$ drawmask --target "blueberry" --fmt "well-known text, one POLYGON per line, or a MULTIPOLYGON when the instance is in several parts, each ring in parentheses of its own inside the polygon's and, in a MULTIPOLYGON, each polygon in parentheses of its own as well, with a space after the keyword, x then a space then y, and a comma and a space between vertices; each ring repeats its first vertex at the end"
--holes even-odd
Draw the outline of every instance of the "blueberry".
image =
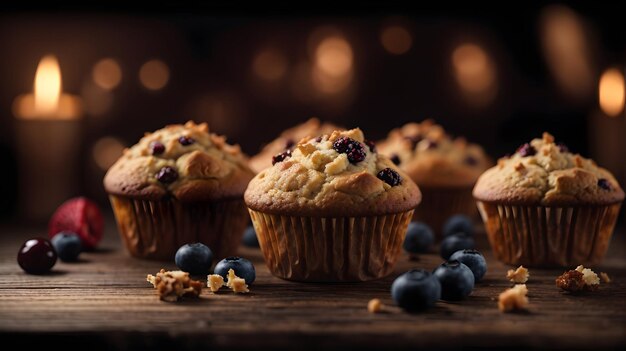
POLYGON ((150 143, 149 147, 153 155, 157 155, 162 154, 165 150, 165 145, 158 141, 154 141, 150 143))
POLYGON ((450 217, 445 223, 443 227, 443 236, 449 236, 461 232, 471 236, 473 236, 474 232, 474 226, 471 219, 467 215, 458 214, 450 217))
POLYGON ((570 151, 567 145, 563 143, 561 143, 557 144, 557 148, 558 146, 560 152, 563 153, 569 153, 570 151))
POLYGON ((479 163, 478 159, 473 156, 469 155, 465 157, 464 161, 467 165, 471 166, 475 166, 479 163))
POLYGON ((532 156, 536 154, 536 151, 534 147, 528 143, 526 143, 522 145, 515 151, 518 153, 523 157, 525 157, 532 156))
POLYGON ((207 246, 201 243, 194 243, 192 244, 185 244, 178 249, 175 255, 175 262, 178 268, 183 271, 188 272, 193 275, 201 275, 209 273, 213 258, 213 253, 207 246))
POLYGON ((374 142, 370 140, 366 139, 365 139, 364 143, 369 147, 371 153, 376 153, 376 147, 374 142))
POLYGON ((51 242, 57 253, 59 259, 65 262, 69 262, 76 261, 78 257, 82 250, 82 242, 80 238, 76 233, 69 231, 63 231, 58 233, 52 238, 51 242))
POLYGON ((393 281, 391 288, 391 293, 393 301, 400 307, 411 312, 421 311, 433 306, 437 300, 441 298, 441 286, 439 280, 429 272, 422 270, 411 270, 401 275, 393 281))
POLYGON ((162 183, 167 184, 172 183, 178 179, 178 173, 175 168, 169 166, 165 166, 159 170, 155 176, 158 181, 162 183))
POLYGON ((181 145, 186 146, 190 145, 196 142, 195 141, 193 138, 186 136, 181 136, 178 140, 181 145))
POLYGON ((20 248, 18 253, 17 260, 20 267, 26 272, 32 274, 42 274, 48 272, 53 267, 57 260, 57 255, 52 245, 49 240, 41 238, 35 238, 26 241, 20 248))
POLYGON ((282 162, 289 157, 291 157, 291 152, 292 151, 288 150, 286 151, 285 151, 272 157, 272 165, 274 165, 277 163, 282 162))
POLYGON ((487 266, 486 261, 484 257, 479 251, 471 249, 463 249, 456 252, 450 256, 450 260, 456 260, 464 264, 469 267, 473 274, 476 282, 481 281, 487 270, 487 266))
POLYGON ((402 180, 401 176, 394 170, 390 168, 386 168, 382 170, 377 174, 377 178, 385 182, 391 186, 395 186, 401 184, 402 180))
POLYGON ((605 190, 611 190, 611 185, 607 179, 601 178, 599 180, 598 178, 597 184, 599 187, 605 190))
POLYGON ((228 257, 218 262, 213 272, 222 276, 226 281, 229 269, 233 269, 236 276, 245 279, 246 284, 250 285, 255 281, 256 275, 254 265, 248 260, 244 258, 236 257, 228 257))
POLYGON ((287 139, 285 143, 285 148, 283 149, 288 150, 292 149, 295 144, 295 142, 291 139, 287 139))
POLYGON ((401 162, 401 161, 398 155, 397 154, 393 154, 390 158, 390 159, 395 165, 399 165, 401 162))
POLYGON ((428 251, 434 241, 434 235, 432 229, 427 225, 423 223, 419 222, 411 222, 408 227, 405 239, 403 245, 404 250, 410 253, 424 253, 428 251))
POLYGON ((463 233, 457 233, 459 234, 449 236, 445 238, 441 243, 440 252, 442 259, 448 260, 450 256, 454 253, 459 250, 468 249, 473 249, 475 245, 474 239, 471 237, 463 233))
POLYGON ((441 285, 441 300, 461 300, 470 295, 473 289, 475 283, 473 274, 469 267, 458 261, 447 261, 436 268, 433 274, 439 281, 441 285))
POLYGON ((253 226, 248 226, 245 231, 243 237, 243 242, 244 246, 256 248, 260 247, 259 246, 259 244, 257 236, 255 230, 253 226))

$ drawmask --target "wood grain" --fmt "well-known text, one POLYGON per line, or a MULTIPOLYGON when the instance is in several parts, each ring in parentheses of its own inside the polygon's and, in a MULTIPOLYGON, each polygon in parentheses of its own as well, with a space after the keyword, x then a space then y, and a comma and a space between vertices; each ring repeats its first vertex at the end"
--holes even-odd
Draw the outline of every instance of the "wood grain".
POLYGON ((530 310, 526 313, 503 314, 498 311, 496 300, 498 294, 510 285, 503 276, 509 267, 493 260, 482 233, 478 234, 479 246, 486 255, 489 266, 487 275, 466 301, 451 303, 439 302, 434 309, 418 314, 408 314, 392 305, 389 290, 394 277, 413 267, 432 269, 442 262, 437 254, 422 255, 418 262, 402 257, 394 273, 388 278, 373 282, 354 284, 306 284, 283 281, 270 275, 258 250, 242 248, 240 254, 252 260, 257 268, 257 279, 248 295, 234 295, 226 290, 213 295, 206 288, 198 300, 169 303, 159 301, 153 288, 145 280, 146 274, 157 272, 160 268, 175 269, 172 263, 139 260, 129 257, 121 247, 113 226, 110 222, 101 251, 82 254, 80 263, 57 263, 52 274, 40 276, 27 275, 20 270, 15 259, 20 243, 43 228, 5 225, 0 226, 0 338, 7 341, 34 342, 64 342, 71 339, 74 344, 89 343, 91 349, 133 348, 180 349, 203 347, 219 349, 270 348, 343 349, 347 348, 376 349, 454 348, 463 347, 531 347, 547 349, 607 349, 620 348, 626 344, 626 256, 623 232, 616 233, 607 260, 594 270, 608 272, 614 281, 592 294, 575 296, 560 292, 553 281, 563 270, 547 270, 531 269, 529 288, 530 310), (367 301, 379 297, 385 305, 383 314, 367 313, 367 301))

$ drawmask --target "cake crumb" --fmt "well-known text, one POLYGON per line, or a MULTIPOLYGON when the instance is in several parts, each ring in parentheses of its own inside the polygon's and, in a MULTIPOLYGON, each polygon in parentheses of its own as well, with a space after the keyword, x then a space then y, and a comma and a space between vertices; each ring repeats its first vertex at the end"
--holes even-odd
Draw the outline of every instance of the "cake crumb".
POLYGON ((506 277, 512 282, 518 284, 523 284, 527 282, 529 277, 529 270, 522 266, 519 266, 518 268, 514 270, 512 269, 508 270, 507 275, 506 277))
POLYGON ((383 306, 381 300, 376 298, 372 299, 368 302, 367 308, 370 313, 379 313, 382 309, 383 306))
POLYGON ((560 276, 556 278, 555 282, 557 287, 563 290, 571 292, 586 291, 593 291, 598 288, 600 281, 596 273, 591 270, 580 265, 574 270, 570 270, 565 272, 560 276))
POLYGON ((248 289, 248 285, 245 283, 245 279, 236 276, 236 275, 233 269, 229 269, 228 274, 228 278, 226 284, 227 287, 231 288, 232 291, 236 293, 247 293, 251 290, 248 289))
POLYGON ((603 272, 600 273, 600 277, 602 281, 602 282, 607 283, 611 283, 611 281, 612 281, 607 273, 603 272))
POLYGON ((224 279, 221 275, 217 274, 212 274, 207 276, 207 285, 213 293, 217 292, 223 285, 224 287, 224 279))
POLYGON ((146 280, 152 284, 157 291, 160 299, 164 301, 173 302, 177 301, 184 296, 187 297, 198 297, 200 294, 203 286, 202 282, 193 280, 189 278, 189 273, 181 271, 166 271, 162 269, 155 275, 148 274, 146 280))
POLYGON ((525 284, 518 284, 511 288, 506 290, 499 294, 498 301, 498 307, 501 312, 510 312, 516 310, 525 310, 529 303, 527 295, 528 294, 528 290, 525 284))

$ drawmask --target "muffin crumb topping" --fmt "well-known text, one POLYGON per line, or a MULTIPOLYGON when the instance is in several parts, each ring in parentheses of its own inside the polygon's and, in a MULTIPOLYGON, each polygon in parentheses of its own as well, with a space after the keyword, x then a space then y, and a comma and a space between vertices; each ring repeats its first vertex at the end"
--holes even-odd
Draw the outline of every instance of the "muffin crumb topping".
POLYGON ((381 312, 383 306, 381 300, 376 298, 374 299, 372 299, 369 301, 367 306, 368 312, 373 313, 377 313, 381 312))
POLYGON ((527 282, 529 277, 529 273, 528 269, 522 266, 519 266, 518 268, 514 270, 512 269, 508 270, 507 273, 506 278, 510 280, 512 282, 518 284, 522 284, 527 282))
POLYGON ((228 287, 235 293, 247 293, 251 290, 248 289, 248 285, 245 283, 245 279, 241 278, 237 276, 236 275, 233 269, 231 268, 228 272, 228 277, 226 285, 228 287))
POLYGON ((511 288, 510 288, 499 294, 498 301, 498 307, 501 312, 509 312, 517 310, 522 310, 527 309, 529 302, 527 295, 528 294, 528 290, 525 284, 518 284, 511 288))
POLYGON ((611 283, 612 280, 611 279, 607 273, 603 272, 601 272, 600 275, 600 279, 605 283, 611 283))
POLYGON ((207 276, 207 285, 210 289, 210 291, 214 293, 218 291, 223 285, 224 287, 224 279, 221 275, 217 274, 212 274, 207 276))
POLYGON ((596 273, 589 269, 580 265, 574 270, 570 270, 565 272, 555 280, 557 287, 563 290, 571 292, 588 291, 595 291, 599 286, 600 280, 596 273))
POLYGON ((189 273, 181 271, 166 271, 162 269, 155 275, 148 274, 146 280, 152 284, 156 289, 160 299, 169 302, 174 302, 183 297, 198 297, 201 292, 203 284, 202 282, 193 280, 189 278, 189 273))

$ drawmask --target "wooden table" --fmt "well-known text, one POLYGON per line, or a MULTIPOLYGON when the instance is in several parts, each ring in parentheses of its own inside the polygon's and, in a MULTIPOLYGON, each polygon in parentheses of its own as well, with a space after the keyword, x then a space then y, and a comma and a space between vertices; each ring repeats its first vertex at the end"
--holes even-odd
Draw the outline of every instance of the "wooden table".
POLYGON ((560 292, 553 281, 563 270, 532 270, 528 284, 530 308, 527 313, 502 314, 497 309, 497 295, 511 284, 503 277, 508 267, 494 260, 482 233, 478 234, 480 247, 486 255, 489 267, 486 277, 467 300, 453 303, 439 302, 434 309, 418 314, 409 314, 392 305, 389 290, 394 277, 412 267, 432 269, 442 262, 436 254, 422 255, 419 261, 410 261, 407 256, 402 256, 394 274, 383 280, 357 284, 306 284, 283 281, 270 275, 258 250, 243 248, 239 254, 252 260, 257 267, 257 279, 249 295, 235 295, 226 290, 216 295, 204 290, 200 299, 173 303, 159 301, 153 288, 145 279, 147 273, 156 273, 160 268, 175 269, 174 264, 132 259, 122 248, 113 225, 109 220, 101 251, 81 254, 81 262, 71 264, 58 262, 51 275, 37 276, 25 274, 16 263, 17 250, 24 240, 44 231, 44 227, 0 225, 0 340, 19 341, 22 346, 44 341, 75 345, 89 343, 89 350, 110 348, 133 349, 151 348, 174 350, 201 347, 216 349, 270 348, 279 349, 399 349, 477 347, 519 347, 583 349, 614 349, 626 345, 626 250, 624 231, 615 234, 608 257, 596 270, 608 272, 614 281, 592 294, 576 296, 560 292), (370 314, 365 307, 371 298, 380 298, 386 306, 383 313, 370 314))

